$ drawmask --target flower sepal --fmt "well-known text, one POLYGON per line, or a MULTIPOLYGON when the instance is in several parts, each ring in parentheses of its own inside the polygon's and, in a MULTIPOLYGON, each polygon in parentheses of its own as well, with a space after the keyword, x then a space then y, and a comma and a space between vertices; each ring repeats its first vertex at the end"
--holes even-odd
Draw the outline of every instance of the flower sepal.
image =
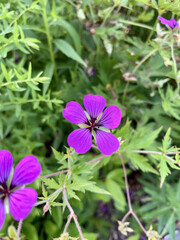
POLYGON ((1 239, 6 240, 12 240, 10 239, 16 240, 20 240, 20 239, 17 235, 17 234, 16 230, 14 226, 9 226, 8 229, 8 237, 4 237, 1 239))
POLYGON ((128 233, 134 232, 134 231, 131 227, 130 229, 129 224, 131 223, 127 222, 118 221, 118 226, 119 224, 118 229, 123 235, 127 236, 128 233))
POLYGON ((81 128, 89 128, 89 125, 83 124, 79 124, 77 125, 81 128))

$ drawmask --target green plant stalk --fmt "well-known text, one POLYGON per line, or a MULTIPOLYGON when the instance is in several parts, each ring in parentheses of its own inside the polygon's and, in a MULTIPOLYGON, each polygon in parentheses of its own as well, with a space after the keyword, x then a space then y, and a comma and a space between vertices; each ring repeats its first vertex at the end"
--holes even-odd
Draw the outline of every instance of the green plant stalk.
POLYGON ((177 65, 174 53, 174 47, 172 42, 171 47, 171 56, 173 61, 172 70, 174 74, 175 79, 177 75, 177 65))
POLYGON ((154 31, 156 30, 152 29, 154 28, 145 24, 138 23, 131 21, 120 19, 118 19, 118 23, 119 22, 126 24, 135 26, 140 27, 154 31))
POLYGON ((150 53, 143 58, 133 70, 132 73, 133 75, 145 61, 155 53, 158 49, 153 49, 150 53))
POLYGON ((158 20, 158 18, 157 18, 153 27, 153 28, 150 33, 146 41, 146 45, 147 45, 152 36, 155 31, 158 20))
POLYGON ((54 66, 54 76, 56 80, 57 82, 58 80, 57 70, 56 66, 55 59, 53 51, 51 37, 49 29, 48 21, 47 20, 47 16, 46 7, 43 1, 42 2, 43 18, 46 31, 47 38, 49 49, 50 57, 52 62, 54 66))

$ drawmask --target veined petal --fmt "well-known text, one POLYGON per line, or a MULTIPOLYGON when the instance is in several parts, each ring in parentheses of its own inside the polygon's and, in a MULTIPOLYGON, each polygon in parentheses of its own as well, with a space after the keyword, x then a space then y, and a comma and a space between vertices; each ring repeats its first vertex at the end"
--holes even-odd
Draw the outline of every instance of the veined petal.
POLYGON ((176 27, 179 27, 178 21, 177 23, 176 20, 172 18, 173 19, 168 20, 160 16, 158 18, 161 22, 162 24, 167 25, 173 29, 176 27))
POLYGON ((66 108, 62 111, 64 112, 62 112, 65 119, 72 123, 77 124, 86 124, 87 122, 87 118, 85 113, 83 109, 79 103, 72 101, 68 103, 67 102, 66 108))
POLYGON ((19 162, 16 167, 14 173, 11 185, 11 189, 15 187, 17 187, 21 186, 25 184, 29 184, 33 182, 33 181, 37 179, 41 172, 41 166, 38 161, 36 157, 31 155, 28 155, 19 162))
POLYGON ((4 223, 5 219, 5 209, 4 202, 2 198, 0 198, 0 229, 1 229, 4 223))
POLYGON ((67 140, 69 146, 75 149, 76 152, 82 154, 86 152, 91 148, 92 144, 92 136, 90 130, 91 129, 77 129, 70 133, 67 140))
POLYGON ((10 212, 15 220, 17 221, 25 219, 31 211, 33 207, 37 200, 37 194, 35 190, 30 188, 22 188, 24 189, 19 189, 13 192, 9 195, 9 204, 10 212))
POLYGON ((117 151, 120 145, 120 144, 117 138, 112 134, 104 131, 98 130, 95 131, 96 139, 97 146, 101 153, 105 155, 111 155, 112 153, 117 151))
POLYGON ((111 129, 117 128, 119 126, 121 119, 121 113, 120 109, 116 106, 114 105, 110 105, 112 106, 107 107, 103 113, 98 123, 98 125, 99 125, 106 128, 111 129))
POLYGON ((162 24, 167 25, 171 27, 171 25, 170 21, 160 16, 157 18, 160 20, 162 24))
POLYGON ((90 116, 91 118, 96 119, 103 110, 105 106, 105 100, 102 96, 98 95, 94 95, 90 94, 84 97, 84 105, 86 109, 86 110, 90 116))
POLYGON ((179 26, 178 22, 174 19, 173 18, 170 20, 171 24, 171 28, 179 27, 179 26))
POLYGON ((13 164, 13 159, 12 155, 9 151, 5 150, 1 150, 0 153, 0 184, 6 184, 7 181, 11 171, 13 164))

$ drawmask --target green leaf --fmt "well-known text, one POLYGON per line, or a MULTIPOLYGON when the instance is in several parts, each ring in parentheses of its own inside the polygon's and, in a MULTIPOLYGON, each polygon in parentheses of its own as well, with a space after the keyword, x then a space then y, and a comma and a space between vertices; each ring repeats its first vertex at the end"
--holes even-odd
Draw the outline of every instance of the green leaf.
POLYGON ((170 132, 171 134, 171 127, 169 127, 166 133, 162 142, 163 146, 163 151, 166 152, 167 152, 169 147, 170 147, 171 143, 170 132))
POLYGON ((74 43, 76 49, 79 55, 80 53, 81 55, 81 43, 80 38, 77 32, 73 26, 71 24, 64 20, 57 20, 55 21, 54 21, 50 24, 57 25, 58 25, 64 28, 68 33, 71 37, 74 43))
POLYGON ((178 0, 160 0, 158 1, 159 7, 159 13, 161 14, 165 12, 166 11, 171 11, 177 14, 180 14, 180 1, 178 0))
POLYGON ((136 153, 132 153, 128 152, 127 155, 128 157, 131 161, 136 169, 140 169, 144 172, 151 172, 157 174, 159 173, 148 163, 148 159, 147 158, 142 156, 142 155, 136 153))
POLYGON ((46 94, 52 79, 53 73, 53 68, 54 70, 53 63, 50 62, 46 65, 45 70, 43 76, 44 74, 44 76, 49 78, 49 81, 45 82, 43 85, 43 96, 45 96, 45 94, 46 94))
POLYGON ((43 181, 48 188, 53 189, 59 189, 60 187, 58 183, 52 178, 53 179, 47 178, 45 178, 40 176, 39 178, 43 181))
POLYGON ((56 151, 52 146, 51 148, 53 151, 53 153, 55 157, 58 161, 62 161, 63 156, 60 152, 56 151))
POLYGON ((161 177, 161 181, 160 186, 161 188, 163 184, 165 179, 171 172, 167 165, 166 158, 162 156, 159 157, 161 157, 161 161, 160 161, 159 165, 158 165, 161 177))
POLYGON ((88 185, 87 187, 86 185, 86 190, 91 192, 103 194, 110 195, 112 194, 107 191, 103 189, 98 187, 99 186, 93 185, 88 185))
POLYGON ((126 205, 126 201, 123 193, 119 185, 120 184, 118 184, 114 181, 110 179, 108 179, 107 178, 106 183, 107 188, 112 195, 112 199, 113 198, 116 203, 117 201, 120 210, 124 210, 126 205))
POLYGON ((86 67, 86 63, 83 60, 73 48, 69 43, 61 39, 58 39, 54 41, 54 42, 56 46, 63 54, 72 59, 83 65, 85 67, 86 67))
POLYGON ((27 223, 23 225, 23 232, 26 237, 27 240, 38 240, 38 234, 36 228, 36 227, 31 224, 27 222, 25 222, 27 223))
POLYGON ((143 4, 147 5, 156 9, 158 9, 158 4, 157 6, 156 0, 136 0, 139 2, 143 4))

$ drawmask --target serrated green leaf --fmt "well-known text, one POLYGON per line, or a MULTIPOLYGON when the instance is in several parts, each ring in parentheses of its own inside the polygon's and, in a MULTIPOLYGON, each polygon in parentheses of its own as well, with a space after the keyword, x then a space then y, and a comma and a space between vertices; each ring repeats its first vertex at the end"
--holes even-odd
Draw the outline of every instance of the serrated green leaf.
POLYGON ((47 178, 45 178, 40 176, 40 178, 39 176, 40 180, 42 180, 49 189, 59 189, 60 187, 58 183, 52 178, 53 179, 47 178))
POLYGON ((171 127, 169 127, 166 133, 162 142, 163 146, 163 151, 166 152, 167 152, 169 147, 170 147, 171 143, 170 132, 171 134, 171 127))
POLYGON ((151 172, 157 174, 159 173, 148 163, 148 159, 139 154, 133 153, 128 152, 127 155, 129 159, 130 159, 133 164, 135 168, 140 169, 144 172, 151 172))

